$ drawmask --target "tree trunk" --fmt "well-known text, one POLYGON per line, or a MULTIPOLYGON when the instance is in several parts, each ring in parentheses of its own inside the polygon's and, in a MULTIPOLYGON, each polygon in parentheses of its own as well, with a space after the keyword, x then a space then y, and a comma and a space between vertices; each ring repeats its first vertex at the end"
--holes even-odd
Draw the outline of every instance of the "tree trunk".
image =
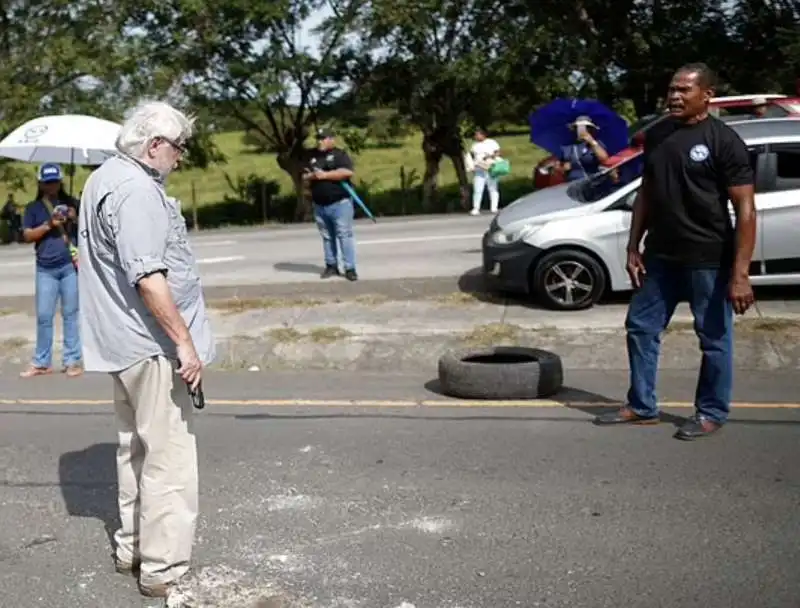
POLYGON ((428 213, 431 211, 437 199, 438 189, 438 179, 441 161, 443 154, 441 148, 433 135, 425 134, 423 138, 422 148, 425 160, 425 171, 423 179, 423 212, 428 213))
POLYGON ((311 202, 310 191, 307 183, 302 178, 302 173, 297 171, 292 177, 296 195, 296 203, 294 215, 295 222, 304 222, 311 220, 311 202))
POLYGON ((306 159, 307 151, 304 149, 299 149, 293 154, 289 153, 279 154, 277 160, 279 167, 287 173, 288 173, 292 180, 296 200, 295 209, 293 215, 293 220, 299 222, 308 221, 311 217, 311 203, 307 183, 302 179, 303 171, 306 166, 306 159))
POLYGON ((450 156, 452 162, 458 179, 460 195, 460 201, 463 208, 466 209, 469 207, 470 203, 469 197, 470 193, 470 189, 469 178, 466 169, 463 156, 464 152, 462 148, 458 153, 450 156))

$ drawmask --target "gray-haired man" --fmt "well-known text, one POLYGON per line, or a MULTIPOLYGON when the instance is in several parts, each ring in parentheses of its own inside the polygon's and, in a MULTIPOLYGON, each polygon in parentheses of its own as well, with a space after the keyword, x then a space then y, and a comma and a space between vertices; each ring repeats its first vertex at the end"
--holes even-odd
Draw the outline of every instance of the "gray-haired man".
POLYGON ((123 125, 117 140, 118 153, 93 172, 84 187, 79 228, 81 326, 86 370, 111 374, 120 437, 117 459, 121 529, 115 533, 117 572, 138 573, 140 593, 152 597, 167 597, 171 587, 188 571, 198 511, 198 474, 196 445, 192 427, 192 406, 186 385, 198 387, 204 366, 213 360, 215 349, 195 259, 187 241, 186 226, 177 203, 165 194, 163 183, 167 175, 177 166, 193 128, 193 121, 166 103, 150 102, 138 106, 123 125))

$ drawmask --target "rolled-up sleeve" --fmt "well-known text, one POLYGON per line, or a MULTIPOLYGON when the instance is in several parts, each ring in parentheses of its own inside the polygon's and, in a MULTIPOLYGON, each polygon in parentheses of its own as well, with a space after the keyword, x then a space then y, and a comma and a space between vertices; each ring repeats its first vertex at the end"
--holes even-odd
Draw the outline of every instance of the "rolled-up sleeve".
POLYGON ((123 187, 116 213, 115 230, 115 242, 119 261, 130 284, 134 287, 145 276, 158 272, 166 273, 168 269, 164 260, 169 230, 169 216, 161 196, 155 188, 144 188, 136 190, 123 187))

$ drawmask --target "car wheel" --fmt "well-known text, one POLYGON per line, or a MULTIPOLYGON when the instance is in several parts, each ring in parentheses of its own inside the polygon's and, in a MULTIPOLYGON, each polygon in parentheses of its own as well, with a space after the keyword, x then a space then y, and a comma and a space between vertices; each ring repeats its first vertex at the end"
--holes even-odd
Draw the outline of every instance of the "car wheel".
POLYGON ((604 270, 594 257, 581 251, 564 249, 554 251, 543 256, 538 263, 533 274, 533 291, 548 308, 559 310, 579 310, 591 307, 602 297, 606 287, 606 279, 604 270))

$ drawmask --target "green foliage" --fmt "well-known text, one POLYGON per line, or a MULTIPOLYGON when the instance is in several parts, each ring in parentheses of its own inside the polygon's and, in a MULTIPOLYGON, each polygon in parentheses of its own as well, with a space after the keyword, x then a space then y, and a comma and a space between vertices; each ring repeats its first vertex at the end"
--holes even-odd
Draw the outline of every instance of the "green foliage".
POLYGON ((139 42, 147 47, 150 65, 173 65, 183 74, 184 91, 194 103, 204 106, 212 104, 219 110, 235 117, 246 130, 247 143, 258 150, 277 153, 280 166, 297 180, 305 151, 305 142, 314 126, 318 109, 335 98, 340 88, 342 67, 353 53, 343 35, 361 3, 354 0, 284 0, 256 3, 243 0, 203 3, 192 0, 147 1, 133 5, 129 23, 143 33, 139 42), (326 6, 334 15, 320 24, 321 44, 317 55, 303 44, 300 35, 306 19, 326 6))
MULTIPOLYGON (((21 0, 3 3, 0 9, 0 139, 28 120, 44 114, 57 113, 67 110, 74 113, 89 111, 95 113, 102 104, 102 96, 91 86, 91 80, 105 77, 110 67, 108 59, 114 55, 115 13, 112 3, 104 0, 74 3, 67 0, 21 0)), ((26 184, 26 173, 4 160, 0 162, 0 181, 5 182, 13 190, 22 189, 26 184)))
POLYGON ((226 195, 225 202, 237 205, 244 203, 251 205, 260 211, 262 223, 266 223, 276 216, 280 217, 282 214, 280 209, 273 209, 273 203, 280 193, 280 186, 277 181, 264 178, 256 174, 250 174, 244 177, 239 175, 234 179, 226 172, 225 177, 227 183, 234 193, 233 197, 226 195))
MULTIPOLYGON (((358 187, 368 196, 385 202, 387 214, 422 207, 432 210, 448 206, 453 181, 464 187, 468 178, 461 165, 463 148, 476 125, 498 132, 524 132, 529 111, 559 95, 595 97, 616 108, 629 122, 655 109, 675 68, 701 59, 716 69, 724 80, 717 93, 795 93, 800 66, 800 13, 796 1, 728 0, 577 0, 567 6, 561 1, 481 0, 274 0, 266 3, 241 0, 14 0, 0 8, 0 137, 32 117, 50 113, 85 113, 119 121, 125 109, 143 97, 160 97, 198 115, 198 131, 179 173, 171 180, 187 193, 189 182, 203 183, 199 197, 221 208, 224 189, 242 217, 262 222, 267 191, 270 215, 300 219, 308 215, 308 203, 298 177, 318 125, 333 125, 352 154, 359 155, 358 187), (378 158, 394 149, 401 153, 387 166, 378 158), (231 152, 227 132, 244 131, 231 152), (259 179, 279 182, 282 195, 260 183, 259 179), (310 22, 315 23, 313 48, 307 33, 310 22), (219 165, 225 165, 233 180, 229 186, 219 165), (434 200, 441 179, 443 200, 434 200), (373 174, 366 169, 377 162, 382 168, 373 174), (402 193, 389 202, 386 192, 402 193), (293 189, 294 202, 285 203, 293 189)), ((0 181, 6 191, 31 187, 33 168, 0 159, 0 181)), ((87 171, 78 169, 78 184, 87 171)))
POLYGON ((338 135, 345 145, 348 150, 354 154, 358 154, 362 152, 366 146, 369 138, 367 130, 354 127, 345 127, 345 128, 338 130, 338 135))
POLYGON ((638 118, 635 105, 633 101, 629 99, 617 99, 612 105, 612 109, 628 122, 629 125, 635 122, 638 118))

